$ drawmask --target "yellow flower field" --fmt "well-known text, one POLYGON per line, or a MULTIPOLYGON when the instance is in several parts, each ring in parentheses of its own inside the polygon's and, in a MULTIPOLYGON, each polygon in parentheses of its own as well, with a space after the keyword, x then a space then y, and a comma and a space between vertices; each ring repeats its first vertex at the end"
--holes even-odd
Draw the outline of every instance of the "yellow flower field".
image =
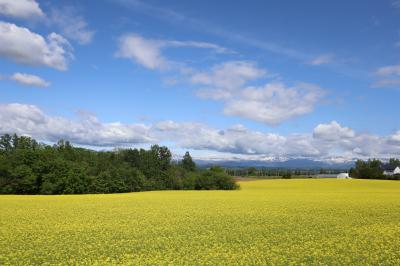
POLYGON ((192 264, 258 265, 273 264, 286 265, 313 264, 346 265, 400 265, 400 182, 363 180, 273 180, 242 182, 239 191, 165 191, 101 195, 21 196, 0 196, 0 265, 30 265, 34 264, 49 265, 59 264, 68 265, 99 265, 120 264, 125 265, 192 264))

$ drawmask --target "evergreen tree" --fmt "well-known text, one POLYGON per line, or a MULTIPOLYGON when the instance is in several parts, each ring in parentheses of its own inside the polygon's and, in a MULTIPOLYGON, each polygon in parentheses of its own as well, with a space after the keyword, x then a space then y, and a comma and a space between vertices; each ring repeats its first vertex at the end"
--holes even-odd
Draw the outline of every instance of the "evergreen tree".
POLYGON ((184 156, 183 155, 182 166, 183 168, 188 171, 195 171, 196 169, 196 165, 194 161, 193 161, 191 156, 189 152, 186 152, 184 156))

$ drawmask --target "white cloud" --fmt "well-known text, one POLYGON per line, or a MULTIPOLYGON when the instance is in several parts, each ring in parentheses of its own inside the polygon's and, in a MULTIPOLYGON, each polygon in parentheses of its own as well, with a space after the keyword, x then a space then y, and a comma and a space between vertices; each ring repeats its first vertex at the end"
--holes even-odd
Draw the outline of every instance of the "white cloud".
POLYGON ((123 124, 118 122, 108 123, 103 123, 93 114, 86 112, 78 112, 78 118, 74 120, 45 114, 41 109, 34 105, 18 104, 0 104, 0 134, 13 133, 28 135, 44 141, 56 141, 61 138, 69 140, 76 144, 104 147, 127 146, 150 143, 168 143, 171 149, 188 149, 198 151, 203 151, 211 156, 222 156, 226 159, 238 158, 245 159, 305 158, 329 161, 344 161, 358 158, 365 159, 370 157, 387 158, 400 155, 400 131, 388 136, 380 136, 357 133, 353 130, 334 121, 316 126, 313 132, 300 134, 282 135, 249 130, 242 125, 234 125, 225 129, 214 128, 198 123, 179 123, 169 120, 147 125, 141 123, 123 124))
POLYGON ((400 130, 395 133, 396 134, 391 135, 389 139, 390 139, 390 142, 395 143, 399 145, 400 145, 400 130))
POLYGON ((400 0, 395 0, 397 1, 393 1, 392 4, 395 8, 400 8, 400 0))
POLYGON ((381 79, 372 84, 371 87, 377 88, 392 87, 399 87, 400 85, 400 65, 389 65, 391 66, 386 66, 378 68, 375 73, 377 77, 378 76, 382 78, 381 79))
POLYGON ((164 70, 176 67, 178 64, 168 59, 162 54, 162 50, 168 48, 189 47, 214 50, 218 53, 232 53, 231 50, 215 44, 205 42, 187 41, 166 40, 152 39, 148 39, 136 34, 126 34, 119 38, 117 54, 118 57, 130 59, 139 64, 149 69, 156 70, 164 70))
POLYGON ((11 80, 16 81, 16 82, 25 86, 43 87, 47 87, 50 86, 50 82, 47 81, 35 75, 28 74, 24 73, 18 73, 20 72, 13 74, 10 78, 11 80))
POLYGON ((206 42, 188 41, 165 41, 164 44, 165 46, 176 47, 190 47, 204 49, 209 49, 213 50, 217 53, 223 53, 221 54, 228 53, 235 53, 235 52, 227 48, 211 43, 206 42))
POLYGON ((400 78, 393 78, 389 79, 382 79, 372 84, 371 87, 376 88, 397 87, 395 86, 400 87, 400 78))
MULTIPOLYGON (((187 77, 188 82, 197 86, 202 86, 196 90, 197 96, 207 99, 224 101, 224 113, 228 115, 241 117, 268 124, 278 124, 285 120, 312 112, 316 104, 323 97, 323 90, 316 85, 300 83, 292 87, 287 87, 281 83, 268 83, 264 86, 260 87, 243 87, 250 83, 270 74, 264 69, 259 68, 254 62, 248 61, 229 61, 214 66, 208 71, 201 71, 197 72, 193 69, 185 72, 181 70, 181 74, 187 77)), ((138 35, 131 34, 122 36, 119 41, 118 57, 127 58, 131 59, 147 68, 161 70, 171 69, 175 63, 165 58, 162 53, 162 49, 169 46, 189 46, 221 50, 221 47, 209 43, 189 42, 169 41, 146 39, 138 35)))
POLYGON ((317 126, 314 130, 313 135, 315 138, 330 141, 353 138, 355 136, 355 132, 351 129, 347 127, 343 127, 338 123, 335 121, 333 121, 329 124, 321 124, 317 126))
POLYGON ((377 69, 376 74, 380 76, 400 75, 400 65, 390 65, 392 66, 388 66, 382 67, 377 69))
POLYGON ((0 57, 5 57, 18 63, 32 65, 46 66, 61 70, 66 70, 68 67, 68 58, 71 56, 70 51, 71 48, 67 40, 60 35, 53 33, 49 34, 46 39, 40 35, 33 32, 26 28, 17 26, 17 25, 0 21, 0 57))
POLYGON ((211 150, 221 152, 227 152, 235 154, 268 154, 278 152, 279 146, 285 141, 284 137, 274 134, 267 134, 259 132, 247 130, 244 126, 234 126, 225 130, 212 128, 202 124, 196 123, 178 123, 171 121, 162 121, 152 126, 152 132, 157 138, 169 141, 173 141, 177 147, 199 150, 211 150))
POLYGON ((117 53, 118 57, 130 59, 143 66, 150 69, 165 69, 168 64, 166 59, 162 55, 160 50, 163 45, 158 41, 154 40, 146 39, 138 35, 132 34, 122 36, 119 40, 119 47, 117 53))
POLYGON ((92 40, 94 36, 95 31, 88 29, 87 21, 72 8, 68 7, 64 7, 61 9, 56 9, 52 10, 51 16, 50 23, 54 24, 60 28, 62 34, 68 38, 77 42, 82 45, 89 44, 92 40))
POLYGON ((332 62, 334 58, 334 55, 330 54, 323 54, 318 56, 309 62, 309 64, 317 66, 317 65, 321 65, 328 64, 332 62))
POLYGON ((267 124, 278 124, 285 120, 312 112, 314 107, 321 98, 323 94, 322 89, 311 86, 308 84, 298 84, 297 86, 287 87, 281 83, 269 83, 262 87, 249 87, 244 89, 237 93, 230 99, 225 102, 224 113, 228 115, 238 116, 267 124))
POLYGON ((0 14, 13 17, 25 19, 35 18, 44 16, 44 14, 39 5, 35 0, 0 0, 0 14))
POLYGON ((102 123, 92 114, 83 112, 79 113, 78 121, 70 120, 65 118, 46 115, 41 109, 33 105, 19 104, 0 104, 0 133, 13 133, 29 135, 41 140, 56 141, 62 138, 67 139, 75 143, 84 145, 113 146, 126 144, 143 143, 152 141, 148 134, 149 127, 142 124, 124 125, 118 122, 110 123, 102 123))
POLYGON ((312 112, 315 106, 324 94, 324 90, 317 85, 305 83, 299 83, 292 87, 288 87, 281 82, 273 82, 267 83, 263 86, 248 86, 249 82, 268 76, 268 72, 264 69, 258 68, 254 62, 242 61, 231 61, 214 66, 209 72, 204 72, 192 73, 189 79, 192 84, 204 86, 196 91, 198 97, 220 101, 224 102, 224 114, 232 116, 236 116, 271 125, 275 125, 280 123, 285 120, 312 112))
POLYGON ((265 70, 258 68, 254 62, 248 61, 229 61, 215 66, 208 72, 202 72, 192 75, 190 79, 191 83, 203 85, 210 86, 214 88, 227 90, 231 90, 239 88, 249 81, 255 80, 260 78, 266 75, 267 73, 265 70))

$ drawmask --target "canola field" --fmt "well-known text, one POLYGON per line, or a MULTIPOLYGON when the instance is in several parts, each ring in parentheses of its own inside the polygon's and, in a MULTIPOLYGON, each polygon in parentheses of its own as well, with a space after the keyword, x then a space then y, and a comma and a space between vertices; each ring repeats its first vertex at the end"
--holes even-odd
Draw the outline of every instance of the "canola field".
POLYGON ((0 265, 196 265, 313 265, 317 264, 332 265, 400 265, 400 182, 364 180, 270 180, 241 182, 241 191, 165 191, 104 195, 17 196, 0 196, 0 265))

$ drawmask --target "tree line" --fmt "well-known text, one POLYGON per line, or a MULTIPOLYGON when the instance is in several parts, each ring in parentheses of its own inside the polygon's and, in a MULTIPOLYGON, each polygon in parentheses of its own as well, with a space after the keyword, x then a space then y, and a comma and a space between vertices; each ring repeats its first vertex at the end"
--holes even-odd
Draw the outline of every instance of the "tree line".
POLYGON ((30 137, 5 134, 0 137, 0 194, 72 194, 95 193, 114 193, 156 190, 209 190, 213 189, 228 190, 239 188, 234 179, 217 166, 209 169, 198 169, 187 151, 181 161, 173 161, 170 150, 165 146, 154 145, 149 149, 120 149, 112 151, 96 151, 78 147, 73 147, 68 141, 60 140, 57 144, 51 145, 40 143, 30 137))
MULTIPOLYGON (((359 160, 355 163, 355 167, 351 168, 349 173, 351 177, 363 179, 383 179, 396 180, 400 180, 400 174, 394 175, 384 175, 384 165, 385 165, 382 161, 375 159, 371 159, 366 161, 359 160)), ((387 164, 394 167, 400 166, 400 159, 391 158, 387 164)))
POLYGON ((285 177, 292 176, 297 177, 295 176, 310 177, 315 176, 319 174, 338 174, 342 172, 348 170, 342 169, 291 169, 285 168, 263 167, 243 167, 239 168, 229 168, 224 170, 229 174, 233 176, 250 177, 285 177))

